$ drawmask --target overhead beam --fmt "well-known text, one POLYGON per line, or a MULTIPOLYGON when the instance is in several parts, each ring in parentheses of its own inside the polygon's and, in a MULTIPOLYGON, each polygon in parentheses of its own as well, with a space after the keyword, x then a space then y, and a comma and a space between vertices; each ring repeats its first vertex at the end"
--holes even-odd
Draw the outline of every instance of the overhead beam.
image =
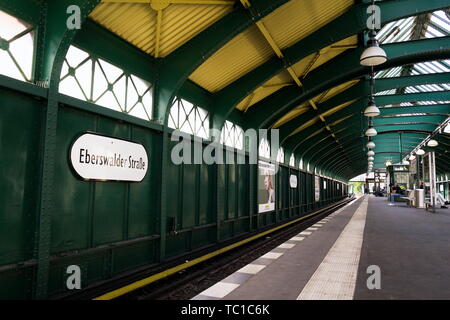
POLYGON ((155 4, 157 5, 162 4, 166 5, 171 4, 177 4, 200 5, 227 5, 231 6, 235 4, 235 0, 101 0, 102 3, 132 3, 155 4))
POLYGON ((289 0, 261 0, 252 5, 253 10, 257 13, 256 18, 249 13, 243 6, 238 6, 229 14, 222 18, 161 60, 160 71, 159 88, 157 88, 156 105, 154 117, 162 122, 167 123, 168 115, 170 107, 170 103, 178 91, 189 75, 230 40, 267 15, 289 0))
MULTIPOLYGON (((362 47, 340 55, 328 63, 311 72, 308 77, 303 80, 304 86, 301 88, 285 87, 282 93, 278 92, 266 98, 254 106, 247 112, 245 116, 248 127, 259 128, 268 128, 285 114, 297 106, 325 91, 338 85, 360 77, 368 73, 369 69, 359 64, 359 57, 362 52, 362 47)), ((390 58, 385 64, 376 67, 375 71, 406 64, 450 58, 450 37, 437 38, 385 45, 384 48, 390 58), (438 48, 434 50, 430 50, 430 48, 438 48)))
MULTIPOLYGON (((359 111, 351 107, 356 107, 362 110, 365 106, 368 100, 364 100, 366 103, 359 101, 359 99, 367 97, 370 93, 369 84, 368 80, 363 80, 344 91, 317 105, 317 107, 321 114, 324 114, 335 107, 346 103, 353 100, 357 100, 357 101, 341 110, 353 110, 349 112, 359 111)), ((406 86, 443 83, 450 80, 450 71, 449 73, 420 75, 414 76, 407 76, 382 79, 377 79, 374 92, 380 92, 391 89, 400 88, 406 86)), ((308 111, 290 120, 279 127, 280 133, 280 141, 284 141, 295 130, 302 125, 302 124, 311 120, 315 117, 317 117, 317 113, 308 111)), ((412 98, 412 102, 416 97, 414 96, 407 96, 412 98)), ((379 107, 380 105, 377 99, 376 101, 379 107)), ((330 122, 334 121, 326 118, 330 122)))
POLYGON ((394 123, 411 122, 418 122, 423 121, 428 122, 441 123, 449 116, 447 115, 440 115, 428 114, 417 116, 402 116, 400 113, 398 116, 390 117, 376 117, 374 120, 374 126, 376 127, 382 125, 386 125, 394 123))
MULTIPOLYGON (((305 38, 283 51, 285 58, 283 62, 276 58, 271 59, 235 81, 215 94, 214 104, 217 110, 216 114, 219 122, 216 126, 220 127, 220 118, 225 119, 234 108, 241 101, 250 93, 274 76, 303 58, 332 44, 356 34, 360 33, 366 29, 366 11, 368 4, 358 4, 334 20, 305 38)), ((382 12, 381 19, 382 24, 405 17, 415 15, 440 9, 450 6, 450 0, 433 0, 429 1, 415 0, 403 0, 399 1, 388 1, 377 3, 382 12)))

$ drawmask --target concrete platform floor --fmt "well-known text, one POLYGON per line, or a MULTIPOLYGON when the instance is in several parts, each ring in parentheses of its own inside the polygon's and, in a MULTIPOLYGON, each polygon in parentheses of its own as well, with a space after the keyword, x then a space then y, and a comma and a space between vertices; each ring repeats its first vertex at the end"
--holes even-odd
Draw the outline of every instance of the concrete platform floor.
POLYGON ((363 299, 450 299, 450 209, 439 209, 433 214, 422 209, 408 208, 402 202, 390 207, 385 198, 377 198, 373 196, 364 196, 308 229, 201 293, 192 299, 262 300, 328 299, 332 300, 363 299), (367 283, 376 287, 369 289, 367 283))

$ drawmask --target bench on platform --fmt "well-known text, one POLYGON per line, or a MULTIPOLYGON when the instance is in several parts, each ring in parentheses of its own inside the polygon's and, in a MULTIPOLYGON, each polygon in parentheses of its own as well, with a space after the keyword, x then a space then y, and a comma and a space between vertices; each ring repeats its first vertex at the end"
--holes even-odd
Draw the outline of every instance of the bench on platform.
POLYGON ((404 197, 400 197, 400 199, 404 199, 408 206, 412 206, 412 204, 415 199, 414 190, 410 190, 408 194, 408 196, 404 197))

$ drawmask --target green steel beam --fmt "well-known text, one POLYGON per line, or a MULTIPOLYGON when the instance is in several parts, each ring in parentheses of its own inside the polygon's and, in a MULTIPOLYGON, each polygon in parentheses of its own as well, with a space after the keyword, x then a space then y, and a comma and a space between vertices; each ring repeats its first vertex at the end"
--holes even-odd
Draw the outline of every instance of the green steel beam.
MULTIPOLYGON (((330 166, 323 166, 321 159, 326 158, 334 159, 341 150, 335 146, 330 148, 331 144, 330 145, 318 149, 320 150, 311 156, 306 158, 306 161, 311 162, 315 158, 317 154, 322 154, 321 158, 316 161, 316 165, 320 166, 326 170, 333 170, 334 167, 330 169, 330 166), (328 151, 323 152, 323 149, 328 149, 328 151), (329 156, 333 153, 333 157, 329 156)), ((383 149, 384 144, 377 143, 377 147, 375 149, 376 154, 380 155, 380 152, 390 154, 395 153, 397 154, 401 152, 402 157, 406 154, 410 152, 417 144, 417 140, 414 142, 410 142, 406 143, 407 137, 402 140, 402 145, 401 150, 395 151, 387 151, 390 149, 383 149)), ((359 138, 350 139, 351 135, 346 135, 348 136, 341 139, 344 141, 349 141, 343 145, 351 144, 350 148, 344 148, 346 152, 350 152, 354 149, 363 147, 361 148, 364 150, 365 146, 358 146, 358 144, 354 144, 353 141, 357 141, 359 138)), ((364 151, 354 159, 354 165, 357 165, 358 159, 362 161, 362 166, 366 166, 367 157, 364 151)), ((342 165, 347 161, 341 155, 336 157, 340 160, 336 162, 332 160, 331 164, 342 165)), ((418 134, 414 132, 410 133, 406 132, 405 134, 408 135, 409 134, 415 136, 418 134)), ((381 161, 376 159, 376 162, 382 162, 384 165, 385 159, 381 161)), ((382 132, 381 134, 373 138, 384 136, 382 132)), ((399 147, 399 144, 394 144, 393 147, 399 147)), ((391 132, 387 132, 386 135, 394 134, 391 132)), ((422 140, 426 134, 422 134, 422 139, 418 139, 422 140)), ((327 159, 325 163, 328 161, 327 159)))
POLYGON ((416 130, 429 131, 430 133, 440 124, 438 123, 431 123, 419 122, 417 123, 406 123, 396 124, 380 125, 376 127, 375 127, 378 133, 386 131, 396 131, 409 130, 413 129, 416 130))
MULTIPOLYGON (((37 226, 37 237, 35 245, 35 255, 37 259, 37 265, 34 298, 39 299, 47 299, 49 278, 49 264, 51 233, 51 218, 54 214, 54 200, 55 196, 54 181, 54 176, 56 145, 56 135, 58 111, 59 83, 62 66, 67 52, 78 29, 69 30, 66 25, 67 17, 66 10, 74 1, 68 0, 42 2, 40 10, 42 16, 38 31, 37 52, 39 64, 35 66, 38 81, 47 82, 48 88, 47 106, 45 117, 45 129, 42 137, 43 147, 43 160, 41 176, 40 202, 39 215, 37 226)), ((81 0, 76 3, 81 8, 81 21, 83 22, 100 0, 81 0)))
MULTIPOLYGON (((304 85, 302 88, 286 87, 278 91, 254 105, 247 112, 245 116, 248 127, 259 128, 265 128, 269 127, 290 110, 323 92, 345 82, 358 78, 368 73, 369 69, 359 64, 359 58, 363 48, 358 48, 346 52, 333 59, 328 63, 320 67, 309 73, 307 77, 303 80, 304 85)), ((407 64, 433 60, 445 59, 450 57, 450 37, 442 37, 438 38, 390 44, 383 46, 387 54, 390 59, 384 64, 375 68, 375 71, 407 64), (431 51, 430 48, 436 48, 431 51)))
MULTIPOLYGON (((392 78, 376 79, 374 92, 380 92, 391 89, 401 88, 407 86, 444 83, 449 81, 450 77, 450 71, 449 73, 417 75, 418 76, 405 76, 392 78)), ((337 106, 353 100, 358 100, 367 97, 370 93, 369 80, 361 80, 357 84, 321 103, 317 104, 318 109, 322 113, 326 112, 337 106)), ((284 141, 286 137, 303 123, 317 116, 317 112, 307 112, 299 116, 280 126, 280 141, 284 141)), ((356 101, 352 105, 357 104, 362 106, 366 105, 360 101, 356 101)))
MULTIPOLYGON (((167 179, 164 174, 168 170, 169 134, 167 125, 170 108, 170 104, 173 99, 192 72, 234 37, 264 17, 283 4, 288 0, 263 0, 253 3, 249 11, 240 5, 231 13, 224 17, 164 58, 160 60, 158 80, 154 89, 154 103, 153 118, 164 124, 161 166, 161 175, 160 179, 161 189, 161 206, 160 233, 161 237, 160 248, 160 261, 164 261, 166 249, 166 227, 167 205, 169 198, 170 191, 168 187, 167 179)), ((251 169, 257 170, 256 167, 251 169)))
POLYGON ((240 5, 235 8, 233 12, 224 17, 180 47, 161 60, 159 74, 158 106, 155 111, 155 118, 167 123, 167 118, 170 107, 170 103, 189 75, 230 40, 279 7, 289 0, 262 0, 252 2, 251 9, 248 10, 240 5))
POLYGON ((423 120, 427 122, 431 122, 442 123, 448 116, 444 115, 442 116, 432 114, 428 114, 417 116, 402 116, 402 114, 398 115, 400 116, 390 117, 376 117, 374 120, 374 126, 376 127, 380 125, 384 125, 389 124, 403 122, 417 122, 423 120))
MULTIPOLYGON (((312 139, 308 141, 301 141, 294 146, 294 150, 298 153, 302 153, 302 157, 307 154, 305 153, 308 151, 312 149, 312 150, 316 151, 319 149, 316 147, 318 139, 312 139), (303 150, 301 151, 296 151, 298 150, 303 150)), ((360 130, 359 130, 353 129, 355 130, 344 130, 348 137, 349 136, 360 136, 361 134, 360 130)), ((340 141, 344 140, 346 136, 340 136, 339 134, 335 134, 335 135, 339 141, 340 141)), ((332 140, 336 141, 334 138, 332 140)))
MULTIPOLYGON (((352 129, 348 130, 348 132, 350 132, 354 134, 362 134, 363 127, 362 129, 359 125, 354 127, 353 122, 360 116, 359 114, 355 114, 355 115, 341 122, 337 125, 331 126, 336 130, 341 130, 339 129, 347 126, 348 127, 352 129)), ((305 141, 302 137, 302 135, 296 135, 298 134, 291 136, 289 140, 289 146, 293 148, 295 150, 305 141)), ((310 146, 315 144, 316 136, 310 138, 312 139, 309 142, 310 146)))
MULTIPOLYGON (((353 35, 360 33, 366 29, 366 15, 367 4, 357 4, 339 17, 283 51, 285 58, 284 62, 274 58, 269 60, 224 88, 215 94, 214 104, 217 109, 217 123, 214 127, 221 128, 221 124, 240 101, 241 101, 250 93, 274 76, 303 58, 321 49, 346 38, 353 35)), ((401 0, 399 1, 386 1, 377 3, 382 13, 381 18, 381 23, 384 24, 402 18, 423 13, 445 8, 450 6, 450 0, 433 0, 429 1, 413 0, 401 0)), ((307 88, 297 88, 299 94, 303 90, 307 91, 307 88)))
POLYGON ((442 114, 450 114, 450 104, 439 104, 437 105, 419 105, 400 107, 392 107, 384 108, 380 107, 380 116, 386 116, 405 113, 419 113, 442 114))
POLYGON ((387 95, 375 96, 375 100, 378 106, 383 106, 391 104, 396 104, 404 102, 423 101, 441 101, 450 100, 450 91, 437 91, 435 92, 428 92, 401 94, 387 95))
POLYGON ((301 152, 301 159, 312 159, 316 157, 316 155, 322 155, 328 151, 333 150, 343 149, 349 139, 355 136, 359 138, 359 132, 345 132, 348 134, 338 138, 339 141, 343 141, 342 146, 341 144, 337 144, 335 138, 329 135, 319 140, 314 141, 309 144, 308 148, 307 148, 301 152), (326 141, 327 144, 325 145, 322 144, 326 141), (312 152, 310 155, 310 151, 312 152))
MULTIPOLYGON (((427 105, 425 106, 412 106, 385 108, 380 108, 381 116, 397 114, 414 113, 418 110, 423 113, 428 113, 424 110, 428 107, 430 107, 428 114, 433 110, 438 111, 444 114, 449 112, 450 110, 447 105, 427 105), (400 113, 393 113, 391 109, 395 110, 400 113)), ((419 94, 414 93, 412 94, 395 95, 385 96, 383 100, 384 105, 403 102, 411 102, 418 98, 425 98, 433 100, 433 98, 445 98, 449 93, 447 90, 442 92, 435 92, 419 94)), ((366 104, 358 101, 342 109, 326 118, 331 122, 337 121, 355 113, 361 113, 365 107, 366 104)), ((348 122, 348 120, 354 118, 350 118, 344 121, 348 122)))
POLYGON ((346 151, 347 151, 347 147, 350 143, 350 147, 355 147, 355 145, 351 143, 356 139, 358 139, 359 138, 354 138, 343 142, 341 145, 335 145, 330 148, 327 149, 327 151, 323 152, 317 157, 316 158, 317 152, 313 153, 309 158, 305 158, 304 161, 307 160, 309 164, 310 163, 314 163, 314 167, 319 167, 320 164, 322 159, 331 158, 336 158, 338 154, 342 154, 342 156, 346 156, 346 158, 349 156, 346 151), (333 155, 332 157, 330 156, 333 155))
MULTIPOLYGON (((324 157, 317 161, 317 166, 320 166, 326 170, 337 172, 338 170, 343 168, 343 164, 345 160, 343 154, 339 155, 338 153, 338 155, 331 157, 324 157)), ((360 158, 362 158, 362 156, 352 157, 353 162, 351 165, 351 171, 355 173, 359 170, 364 167, 363 163, 360 158)), ((355 150, 357 148, 355 147, 347 149, 347 151, 351 152, 355 150)))
POLYGON ((153 84, 157 81, 158 69, 158 63, 156 59, 142 51, 95 22, 88 18, 81 29, 77 33, 73 41, 74 45, 96 56, 101 58, 114 65, 122 67, 126 71, 139 77, 153 84), (105 48, 114 48, 114 50, 105 50, 105 48))
POLYGON ((326 130, 323 125, 322 123, 318 122, 309 127, 302 131, 297 134, 293 135, 289 137, 284 141, 283 146, 285 149, 285 153, 287 149, 288 150, 293 150, 297 143, 297 141, 303 141, 309 137, 310 136, 317 133, 318 131, 322 132, 326 130))

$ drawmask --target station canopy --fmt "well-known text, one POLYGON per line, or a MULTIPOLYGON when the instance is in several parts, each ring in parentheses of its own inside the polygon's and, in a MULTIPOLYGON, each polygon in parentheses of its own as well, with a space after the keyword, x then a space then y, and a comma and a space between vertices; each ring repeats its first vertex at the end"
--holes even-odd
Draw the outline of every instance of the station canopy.
MULTIPOLYGON (((92 22, 102 26, 161 63, 171 63, 188 74, 183 86, 200 88, 211 102, 208 111, 214 115, 214 126, 221 126, 227 118, 245 128, 276 128, 280 130, 280 141, 287 159, 294 153, 297 167, 300 162, 312 170, 349 179, 367 171, 367 138, 364 133, 369 124, 363 112, 369 102, 371 69, 360 65, 359 58, 367 42, 367 8, 371 1, 333 0, 169 0, 165 1, 137 0, 102 0, 88 16, 92 22), (190 53, 202 49, 201 61, 195 60, 190 53)), ((431 135, 439 144, 435 147, 438 171, 447 172, 450 167, 450 144, 449 127, 445 125, 450 113, 450 1, 388 0, 375 2, 381 13, 381 27, 376 36, 388 57, 388 61, 374 68, 375 80, 375 101, 381 112, 373 123, 378 135, 372 138, 375 144, 374 168, 385 168, 385 161, 401 162, 425 139, 431 135)))

